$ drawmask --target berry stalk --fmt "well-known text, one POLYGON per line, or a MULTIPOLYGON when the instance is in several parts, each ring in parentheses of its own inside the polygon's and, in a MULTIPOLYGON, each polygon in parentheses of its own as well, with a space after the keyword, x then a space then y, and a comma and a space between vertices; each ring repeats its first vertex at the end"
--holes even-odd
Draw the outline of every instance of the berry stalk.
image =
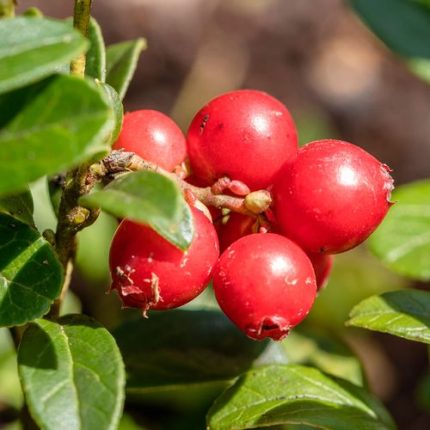
POLYGON ((134 153, 124 151, 114 150, 111 154, 103 159, 100 163, 93 165, 90 171, 99 175, 103 176, 109 180, 113 179, 115 175, 130 171, 146 170, 156 172, 165 176, 176 182, 186 195, 190 193, 207 206, 212 206, 220 209, 225 208, 238 213, 251 216, 255 216, 266 211, 270 206, 272 201, 270 193, 266 190, 260 190, 252 192, 243 198, 223 194, 219 194, 211 187, 198 187, 187 182, 176 174, 166 171, 156 164, 143 159, 134 153))

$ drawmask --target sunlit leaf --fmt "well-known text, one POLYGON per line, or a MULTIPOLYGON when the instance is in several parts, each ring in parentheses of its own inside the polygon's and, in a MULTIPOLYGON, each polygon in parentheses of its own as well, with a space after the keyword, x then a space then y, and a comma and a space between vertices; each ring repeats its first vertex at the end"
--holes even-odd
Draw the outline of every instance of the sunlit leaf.
POLYGON ((363 389, 341 379, 331 378, 315 369, 297 365, 277 365, 251 370, 239 378, 236 383, 218 398, 208 413, 208 430, 241 430, 285 424, 294 425, 303 425, 318 429, 343 430, 350 428, 356 430, 383 430, 394 429, 394 424, 382 405, 363 389))
POLYGON ((64 65, 83 52, 88 45, 84 37, 66 22, 52 19, 37 17, 20 17, 13 19, 0 20, 0 93, 10 91, 41 79, 55 72, 59 67, 64 65))
POLYGON ((379 296, 373 296, 363 301, 353 308, 351 312, 349 321, 346 323, 349 325, 390 334, 419 342, 430 343, 430 292, 415 290, 404 290, 385 293, 379 296))
POLYGON ((136 69, 138 60, 140 54, 146 47, 146 43, 145 39, 139 38, 139 39, 123 42, 108 46, 106 53, 106 61, 107 67, 106 82, 114 88, 119 94, 121 99, 123 99, 136 69))
POLYGON ((189 207, 185 202, 179 189, 175 183, 162 175, 148 171, 140 171, 120 176, 102 190, 90 194, 81 198, 81 204, 92 207, 99 207, 105 211, 117 217, 130 219, 150 226, 170 242, 182 249, 186 249, 191 243, 193 236, 193 225, 189 207))
POLYGON ((94 84, 79 78, 65 75, 57 75, 31 86, 0 96, 0 127, 3 126, 0 132, 0 194, 10 194, 25 188, 28 183, 44 175, 58 172, 92 158, 106 154, 109 148, 108 138, 114 126, 112 110, 104 96, 94 84))

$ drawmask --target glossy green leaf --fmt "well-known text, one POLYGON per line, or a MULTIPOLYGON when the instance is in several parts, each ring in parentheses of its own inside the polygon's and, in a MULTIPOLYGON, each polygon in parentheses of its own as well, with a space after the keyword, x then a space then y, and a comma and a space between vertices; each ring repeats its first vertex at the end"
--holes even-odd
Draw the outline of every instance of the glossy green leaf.
POLYGON ((117 428, 123 405, 125 376, 121 356, 114 340, 107 330, 95 321, 82 315, 69 315, 59 319, 57 323, 46 320, 38 320, 25 331, 18 353, 18 363, 21 382, 32 417, 40 427, 46 430, 66 429, 71 430, 113 430, 117 428))
POLYGON ((140 38, 135 40, 123 42, 108 46, 106 52, 106 82, 114 88, 119 94, 121 99, 123 99, 128 88, 130 82, 136 69, 140 54, 146 47, 146 43, 145 39, 140 38))
POLYGON ((162 236, 181 249, 186 249, 191 243, 193 236, 193 225, 189 207, 185 202, 179 189, 174 182, 162 175, 148 171, 140 171, 120 176, 101 191, 95 192, 80 199, 82 204, 89 207, 99 207, 105 211, 119 218, 127 218, 150 226, 162 236))
POLYGON ((376 35, 390 48, 402 56, 409 58, 430 58, 430 46, 427 41, 430 39, 430 9, 426 6, 416 1, 406 0, 350 0, 353 7, 363 20, 376 35))
POLYGON ((34 225, 33 216, 33 199, 31 193, 28 188, 27 190, 19 194, 12 195, 0 197, 0 212, 8 213, 10 215, 30 225, 34 225))
POLYGON ((101 81, 104 82, 106 73, 106 56, 104 40, 100 26, 94 18, 91 18, 88 30, 88 38, 90 42, 90 47, 86 55, 85 74, 101 81))
POLYGON ((9 326, 23 324, 47 313, 54 299, 59 295, 62 285, 62 269, 51 246, 47 242, 37 231, 28 225, 6 214, 0 214, 0 326, 9 326))
POLYGON ((111 135, 110 139, 110 143, 113 144, 116 140, 120 132, 122 127, 124 111, 122 102, 118 94, 114 88, 107 84, 101 83, 100 85, 104 92, 107 97, 108 102, 110 105, 114 113, 114 126, 111 135))
POLYGON ((430 280, 430 180, 411 183, 398 187, 392 198, 396 203, 390 210, 382 224, 371 237, 368 243, 373 253, 385 264, 393 270, 403 275, 422 280, 430 280))
POLYGON ((255 360, 267 346, 267 342, 255 342, 248 339, 220 312, 207 310, 195 311, 174 310, 174 311, 150 313, 149 318, 130 321, 123 324, 114 333, 125 361, 128 377, 127 389, 133 393, 146 393, 190 387, 194 385, 230 380, 249 368, 255 360))
POLYGON ((387 333, 407 339, 425 343, 430 343, 430 292, 415 290, 408 290, 404 291, 397 291, 385 293, 379 296, 373 296, 363 301, 353 308, 350 314, 350 318, 347 325, 365 328, 371 330, 387 333))
POLYGON ((393 422, 380 403, 363 389, 341 379, 329 377, 316 369, 297 365, 277 365, 251 370, 239 378, 236 383, 218 398, 208 413, 208 430, 241 430, 285 424, 304 425, 314 428, 328 430, 344 430, 348 428, 356 430, 386 430, 395 428, 393 422))
POLYGON ((113 128, 113 116, 111 108, 98 88, 92 83, 76 77, 59 75, 22 89, 0 96, 0 126, 4 127, 0 132, 0 194, 10 194, 25 188, 26 184, 46 174, 51 174, 76 165, 97 156, 106 154, 109 148, 107 139, 113 128))
POLYGON ((10 91, 41 79, 53 73, 61 66, 68 63, 74 58, 85 51, 87 44, 85 38, 77 31, 69 26, 67 22, 37 17, 20 17, 13 19, 0 20, 0 93, 10 91))

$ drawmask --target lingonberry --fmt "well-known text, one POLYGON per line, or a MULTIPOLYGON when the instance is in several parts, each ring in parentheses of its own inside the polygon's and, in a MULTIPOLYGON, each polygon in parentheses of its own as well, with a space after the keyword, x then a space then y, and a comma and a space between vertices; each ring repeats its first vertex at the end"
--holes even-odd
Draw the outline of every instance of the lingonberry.
POLYGON ((171 171, 179 164, 184 161, 186 154, 186 143, 184 135, 174 121, 164 114, 158 111, 152 110, 139 110, 127 113, 124 117, 123 125, 117 141, 113 144, 113 149, 124 149, 127 151, 134 152, 141 157, 147 160, 157 164, 166 170, 171 171))
POLYGON ((293 159, 297 153, 297 137, 294 123, 288 110, 282 103, 266 93, 254 90, 239 90, 224 94, 212 100, 198 112, 192 121, 187 134, 187 142, 188 152, 192 169, 195 175, 209 185, 224 176, 241 181, 253 190, 266 188, 273 182, 273 178, 283 165, 293 159))
POLYGON ((390 206, 390 194, 393 187, 393 180, 389 173, 389 168, 364 150, 352 144, 337 140, 323 140, 310 143, 301 148, 295 162, 283 169, 278 176, 273 189, 273 193, 276 217, 282 232, 310 253, 338 253, 352 248, 366 239, 382 221, 390 206))
POLYGON ((309 257, 313 266, 316 278, 317 288, 318 291, 322 289, 326 286, 333 264, 333 255, 322 254, 318 254, 308 254, 308 258, 309 257))
POLYGON ((116 290, 125 306, 142 308, 144 312, 149 309, 167 309, 181 306, 194 298, 203 291, 209 280, 214 265, 219 255, 218 239, 214 227, 205 215, 196 208, 192 208, 195 231, 194 238, 188 250, 183 252, 168 242, 149 227, 127 220, 122 221, 115 234, 110 251, 110 267, 113 281, 112 289, 116 290))
POLYGON ((277 234, 269 233, 264 234, 259 233, 246 236, 233 243, 221 256, 214 269, 213 286, 218 303, 227 316, 244 332, 251 338, 259 340, 268 337, 278 340, 286 336, 291 328, 303 320, 308 313, 314 301, 316 293, 316 282, 313 267, 307 255, 294 243, 288 239, 277 234))

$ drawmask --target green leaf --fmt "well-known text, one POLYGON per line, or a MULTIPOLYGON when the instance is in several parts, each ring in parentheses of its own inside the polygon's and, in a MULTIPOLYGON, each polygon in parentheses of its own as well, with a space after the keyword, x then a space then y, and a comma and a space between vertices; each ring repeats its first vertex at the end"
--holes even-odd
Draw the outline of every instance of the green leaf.
POLYGON ((0 197, 0 212, 4 212, 30 225, 34 225, 33 214, 33 199, 31 193, 28 188, 27 190, 19 194, 12 195, 0 197))
POLYGON ((397 188, 393 194, 393 200, 397 202, 390 210, 382 224, 371 237, 368 243, 372 251, 383 263, 396 272, 406 276, 423 280, 430 280, 430 180, 411 183, 397 188))
POLYGON ((90 42, 90 47, 86 55, 85 74, 99 80, 99 81, 104 82, 106 73, 106 57, 105 46, 101 29, 99 25, 95 19, 91 17, 88 30, 88 38, 90 42))
POLYGON ((25 331, 18 353, 18 363, 21 382, 32 417, 40 427, 46 430, 66 429, 71 430, 104 430, 117 428, 123 405, 125 376, 121 356, 114 340, 107 330, 94 320, 82 315, 70 315, 59 319, 57 323, 46 320, 38 320, 25 331))
POLYGON ((428 7, 415 1, 407 0, 350 0, 353 7, 370 29, 391 49, 401 55, 408 58, 430 58, 430 46, 427 41, 430 39, 430 11, 428 7))
POLYGON ((151 313, 148 319, 142 319, 126 322, 115 330, 114 334, 125 361, 128 377, 127 389, 133 393, 147 393, 185 388, 200 384, 230 380, 249 368, 253 362, 267 346, 267 342, 255 342, 248 339, 220 312, 207 310, 195 311, 174 310, 169 312, 151 313))
POLYGON ((373 296, 363 301, 353 308, 350 314, 350 318, 347 325, 365 328, 371 330, 387 333, 411 340, 430 344, 430 292, 415 290, 408 290, 406 291, 397 291, 385 293, 379 296, 373 296))
POLYGON ((62 268, 52 248, 38 232, 26 224, 6 214, 0 214, 0 326, 9 326, 23 324, 42 316, 47 313, 54 299, 59 295, 62 285, 62 268))
POLYGON ((135 40, 123 42, 117 44, 111 45, 107 48, 106 55, 107 70, 106 71, 106 82, 114 88, 119 94, 122 101, 135 71, 140 54, 146 47, 146 43, 145 39, 140 38, 135 40))
POLYGON ((110 143, 113 144, 116 140, 120 132, 122 127, 124 111, 122 102, 118 94, 114 88, 107 84, 101 83, 100 85, 104 92, 107 97, 108 102, 110 105, 114 113, 114 126, 111 135, 110 139, 110 143))
POLYGON ((297 365, 277 365, 252 370, 239 378, 236 383, 218 398, 208 413, 208 430, 239 430, 285 424, 299 425, 300 424, 319 429, 342 430, 349 428, 356 430, 382 430, 395 428, 392 420, 379 402, 361 388, 341 379, 329 377, 316 369, 297 365))
POLYGON ((41 79, 53 73, 61 66, 68 63, 74 58, 85 51, 87 43, 84 37, 77 31, 70 27, 67 22, 38 17, 20 17, 13 19, 0 20, 0 93, 10 91, 41 79))
POLYGON ((46 174, 51 174, 77 165, 93 157, 106 154, 108 150, 108 138, 113 128, 113 114, 104 96, 94 84, 77 77, 60 75, 46 79, 30 87, 0 96, 0 126, 5 126, 0 132, 0 194, 10 194, 23 189, 28 183, 46 174))
POLYGON ((127 218, 150 226, 167 240, 181 249, 186 249, 191 243, 193 236, 193 225, 189 207, 185 202, 179 189, 175 183, 165 176, 149 171, 141 171, 122 175, 112 182, 102 190, 85 196, 80 199, 81 204, 90 207, 99 208, 119 218, 127 218))

